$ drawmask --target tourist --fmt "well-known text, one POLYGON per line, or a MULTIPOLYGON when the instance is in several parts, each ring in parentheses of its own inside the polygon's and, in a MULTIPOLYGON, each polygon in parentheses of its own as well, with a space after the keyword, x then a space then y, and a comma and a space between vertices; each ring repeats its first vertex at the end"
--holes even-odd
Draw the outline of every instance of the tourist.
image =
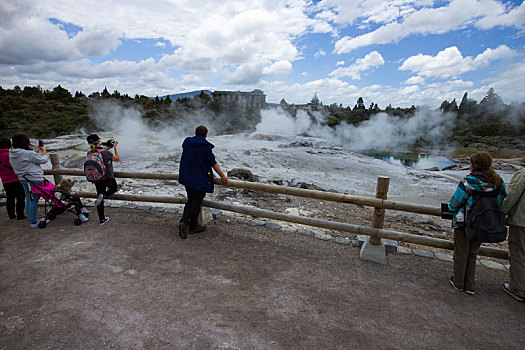
POLYGON ((2 137, 0 140, 0 176, 6 195, 6 208, 9 220, 22 220, 26 218, 24 213, 25 205, 25 191, 11 165, 9 159, 9 153, 11 146, 11 139, 2 137))
POLYGON ((185 186, 187 197, 187 201, 184 207, 183 215, 179 224, 179 234, 181 238, 185 239, 188 233, 192 234, 202 232, 206 229, 205 226, 198 225, 197 221, 201 209, 201 205, 206 193, 212 193, 214 188, 213 174, 212 169, 221 177, 222 184, 226 185, 228 181, 227 177, 222 171, 219 165, 216 161, 212 150, 215 146, 206 140, 208 129, 204 126, 198 126, 195 131, 195 136, 186 138, 182 146, 183 150, 180 162, 179 171, 179 183, 185 186))
POLYGON ((525 169, 520 169, 512 178, 509 184, 508 189, 507 196, 503 202, 503 209, 507 215, 507 222, 509 226, 509 236, 508 240, 509 250, 509 258, 510 266, 509 270, 510 282, 503 283, 503 290, 516 300, 521 301, 525 301, 525 193, 525 169))
POLYGON ((487 152, 479 152, 470 157, 470 174, 465 177, 459 184, 455 192, 448 205, 450 211, 455 212, 452 223, 454 230, 454 275, 450 279, 450 283, 455 290, 463 291, 469 295, 475 295, 475 272, 477 255, 477 251, 481 244, 480 241, 468 239, 465 234, 465 209, 468 213, 476 198, 475 192, 487 192, 498 191, 497 198, 501 205, 506 194, 504 182, 492 167, 492 158, 487 152))
POLYGON ((113 161, 119 161, 120 159, 117 148, 118 142, 111 140, 105 143, 105 148, 102 147, 100 137, 95 134, 87 136, 87 141, 90 146, 88 153, 93 152, 100 152, 102 156, 104 164, 106 168, 106 180, 99 182, 95 182, 98 197, 95 203, 97 210, 100 225, 104 225, 109 221, 109 217, 106 217, 104 211, 104 199, 108 198, 113 194, 117 192, 118 188, 114 173, 113 165, 113 161), (113 154, 109 149, 113 149, 115 153, 113 154))
POLYGON ((42 183, 44 178, 44 172, 40 165, 48 162, 46 147, 43 143, 33 148, 28 137, 24 134, 17 134, 12 137, 12 148, 9 153, 9 159, 14 171, 18 176, 20 182, 24 190, 26 198, 25 209, 30 223, 30 227, 34 228, 38 227, 38 223, 44 219, 37 220, 37 212, 40 195, 36 193, 31 193, 29 186, 42 183), (42 150, 42 155, 38 154, 42 150))

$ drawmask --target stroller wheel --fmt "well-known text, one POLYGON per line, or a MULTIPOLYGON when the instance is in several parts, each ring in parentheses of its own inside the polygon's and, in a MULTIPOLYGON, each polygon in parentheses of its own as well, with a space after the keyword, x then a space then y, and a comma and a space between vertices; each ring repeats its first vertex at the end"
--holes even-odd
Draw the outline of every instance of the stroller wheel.
POLYGON ((77 218, 77 219, 74 220, 74 222, 75 226, 78 226, 82 224, 82 221, 81 220, 77 218))
POLYGON ((46 227, 47 223, 44 221, 38 223, 38 227, 42 229, 46 227))
POLYGON ((53 213, 48 213, 48 217, 46 217, 50 220, 54 220, 56 217, 57 216, 53 213))

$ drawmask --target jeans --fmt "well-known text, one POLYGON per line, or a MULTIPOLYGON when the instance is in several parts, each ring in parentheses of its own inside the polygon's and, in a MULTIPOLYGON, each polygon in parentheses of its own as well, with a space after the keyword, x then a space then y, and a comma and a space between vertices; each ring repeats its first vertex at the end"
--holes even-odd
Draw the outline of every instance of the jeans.
MULTIPOLYGON (((41 194, 32 193, 33 198, 31 201, 31 195, 29 187, 27 180, 24 179, 19 181, 23 186, 26 197, 25 209, 28 217, 31 224, 35 224, 38 222, 37 215, 38 202, 41 194)), ((41 182, 32 182, 35 184, 43 183, 41 182)))
POLYGON ((25 192, 23 187, 18 180, 14 182, 2 184, 6 193, 6 208, 8 215, 9 219, 15 219, 22 220, 25 216, 24 212, 25 206, 25 192), (16 209, 16 215, 15 212, 15 207, 16 209))

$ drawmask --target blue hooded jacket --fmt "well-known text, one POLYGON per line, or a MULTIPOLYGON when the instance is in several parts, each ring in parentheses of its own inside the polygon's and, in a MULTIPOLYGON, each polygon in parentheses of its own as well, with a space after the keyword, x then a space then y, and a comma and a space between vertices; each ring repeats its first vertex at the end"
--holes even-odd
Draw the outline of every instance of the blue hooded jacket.
POLYGON ((212 152, 214 145, 210 143, 202 136, 193 136, 185 139, 182 145, 183 150, 179 168, 179 183, 195 190, 203 192, 212 193, 214 188, 213 175, 212 167, 216 164, 215 156, 212 152))
POLYGON ((465 215, 464 211, 466 208, 467 214, 474 203, 479 199, 475 192, 487 192, 498 191, 497 198, 500 205, 501 205, 506 195, 506 187, 502 179, 501 186, 494 186, 479 178, 472 174, 469 174, 460 182, 448 205, 449 209, 455 213, 452 223, 452 228, 461 228, 465 226, 465 215))

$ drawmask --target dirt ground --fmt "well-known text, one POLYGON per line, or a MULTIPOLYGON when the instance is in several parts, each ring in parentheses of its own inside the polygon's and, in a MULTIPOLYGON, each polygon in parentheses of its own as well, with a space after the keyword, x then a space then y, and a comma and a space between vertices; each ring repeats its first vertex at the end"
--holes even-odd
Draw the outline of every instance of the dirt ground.
POLYGON ((181 215, 108 207, 109 223, 102 227, 94 220, 77 227, 73 225, 73 216, 65 212, 43 229, 30 229, 27 222, 9 222, 4 214, 0 219, 0 349, 340 349, 355 348, 400 349, 440 348, 469 349, 523 349, 525 345, 525 304, 514 301, 501 291, 501 283, 508 278, 506 272, 478 267, 476 296, 455 292, 448 283, 452 268, 451 263, 400 254, 389 254, 387 266, 360 261, 358 248, 321 241, 280 230, 252 225, 229 215, 223 215, 210 224, 206 232, 180 239, 175 228, 181 215))

